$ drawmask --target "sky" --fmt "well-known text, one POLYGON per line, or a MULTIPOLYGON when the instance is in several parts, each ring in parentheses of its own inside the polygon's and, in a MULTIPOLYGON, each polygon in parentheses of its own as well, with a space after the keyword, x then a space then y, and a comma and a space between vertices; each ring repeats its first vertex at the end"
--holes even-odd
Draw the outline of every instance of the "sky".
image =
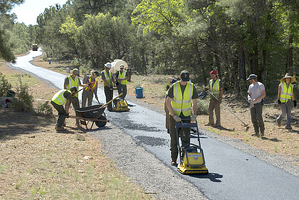
POLYGON ((44 12, 45 8, 49 8, 51 5, 53 6, 58 3, 58 4, 62 5, 61 6, 67 2, 67 0, 25 0, 25 2, 24 3, 19 5, 15 5, 11 12, 11 13, 15 13, 17 16, 18 17, 17 22, 24 23, 28 26, 30 24, 35 25, 37 24, 36 21, 38 15, 44 12))

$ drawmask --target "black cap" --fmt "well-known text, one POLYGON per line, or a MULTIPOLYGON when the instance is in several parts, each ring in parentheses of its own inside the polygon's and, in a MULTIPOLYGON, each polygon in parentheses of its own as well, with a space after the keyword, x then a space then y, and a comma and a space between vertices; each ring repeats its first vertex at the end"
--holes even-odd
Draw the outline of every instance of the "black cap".
POLYGON ((74 91, 77 92, 77 87, 74 86, 70 88, 70 91, 74 91))
POLYGON ((95 70, 94 73, 95 74, 98 76, 100 76, 99 72, 95 70))
POLYGON ((189 72, 187 70, 183 70, 182 72, 181 70, 180 76, 182 81, 189 81, 189 72))

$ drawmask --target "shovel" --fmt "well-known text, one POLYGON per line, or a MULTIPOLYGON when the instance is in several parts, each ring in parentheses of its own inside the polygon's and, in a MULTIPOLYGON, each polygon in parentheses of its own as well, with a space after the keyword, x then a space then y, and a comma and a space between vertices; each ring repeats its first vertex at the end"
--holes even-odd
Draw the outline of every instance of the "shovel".
MULTIPOLYGON (((246 132, 249 128, 249 125, 244 123, 241 119, 236 116, 226 105, 221 102, 222 105, 234 115, 237 119, 241 121, 246 128, 246 132)), ((210 94, 218 101, 219 101, 217 97, 211 92, 209 91, 211 90, 207 90, 209 93, 210 94)))
POLYGON ((120 94, 105 104, 100 107, 103 108, 105 107, 112 102, 117 98, 121 96, 122 95, 124 94, 122 93, 120 94))

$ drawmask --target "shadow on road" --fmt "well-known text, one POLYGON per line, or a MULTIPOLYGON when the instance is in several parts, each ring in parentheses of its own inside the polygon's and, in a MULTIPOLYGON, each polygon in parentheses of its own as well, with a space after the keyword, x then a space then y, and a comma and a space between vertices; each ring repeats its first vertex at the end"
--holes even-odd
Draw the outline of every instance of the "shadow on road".
POLYGON ((189 175, 196 178, 204 179, 202 178, 209 179, 213 182, 223 182, 220 180, 219 179, 223 178, 223 175, 222 175, 215 173, 210 173, 206 174, 203 174, 189 175))

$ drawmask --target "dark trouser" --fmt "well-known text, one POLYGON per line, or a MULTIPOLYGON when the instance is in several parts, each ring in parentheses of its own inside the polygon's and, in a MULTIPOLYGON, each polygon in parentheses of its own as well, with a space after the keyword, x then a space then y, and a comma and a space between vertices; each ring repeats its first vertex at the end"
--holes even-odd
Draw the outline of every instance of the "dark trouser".
POLYGON ((58 118, 56 123, 56 127, 63 127, 61 126, 65 123, 66 113, 66 112, 63 106, 61 105, 59 105, 55 103, 52 100, 51 103, 53 106, 58 112, 58 118))
MULTIPOLYGON (((175 121, 173 117, 171 115, 170 118, 170 133, 171 141, 170 145, 171 157, 172 161, 176 161, 178 156, 178 149, 177 147, 178 143, 176 134, 175 121)), ((189 144, 190 144, 190 128, 180 128, 179 131, 180 137, 181 135, 181 140, 182 146, 189 144)), ((190 122, 190 120, 189 120, 185 122, 190 122)))
POLYGON ((127 85, 118 84, 117 87, 118 91, 118 95, 119 94, 123 93, 123 95, 119 97, 119 98, 124 100, 127 93, 127 85))
MULTIPOLYGON (((73 107, 75 110, 79 108, 80 108, 79 100, 78 97, 72 97, 71 104, 72 102, 73 107)), ((76 118, 76 124, 79 124, 79 118, 76 118)), ((77 112, 76 115, 77 117, 77 112)))
POLYGON ((259 103, 257 103, 253 105, 255 106, 250 109, 251 113, 251 118, 254 128, 255 133, 258 134, 259 132, 259 128, 261 133, 264 133, 264 124, 262 116, 262 107, 261 102, 259 103))
MULTIPOLYGON (((113 90, 112 86, 111 88, 106 86, 104 87, 104 91, 106 98, 106 103, 113 99, 113 90)), ((112 102, 108 104, 108 110, 111 111, 112 111, 112 102)))
POLYGON ((166 120, 165 125, 166 123, 166 129, 170 129, 170 118, 169 111, 166 105, 166 99, 168 98, 165 98, 164 108, 166 116, 166 120))
POLYGON ((221 125, 220 120, 220 103, 219 101, 215 99, 211 99, 209 105, 208 111, 209 115, 209 124, 214 124, 213 110, 215 109, 216 121, 216 125, 221 125))
POLYGON ((82 107, 86 107, 86 100, 88 100, 88 107, 92 105, 93 93, 92 91, 83 90, 82 97, 82 107))
POLYGON ((289 102, 281 104, 281 108, 282 112, 281 113, 277 119, 277 121, 280 125, 281 124, 282 118, 286 115, 287 115, 287 119, 286 117, 287 121, 286 126, 289 127, 291 126, 291 103, 289 103, 290 101, 289 102))

